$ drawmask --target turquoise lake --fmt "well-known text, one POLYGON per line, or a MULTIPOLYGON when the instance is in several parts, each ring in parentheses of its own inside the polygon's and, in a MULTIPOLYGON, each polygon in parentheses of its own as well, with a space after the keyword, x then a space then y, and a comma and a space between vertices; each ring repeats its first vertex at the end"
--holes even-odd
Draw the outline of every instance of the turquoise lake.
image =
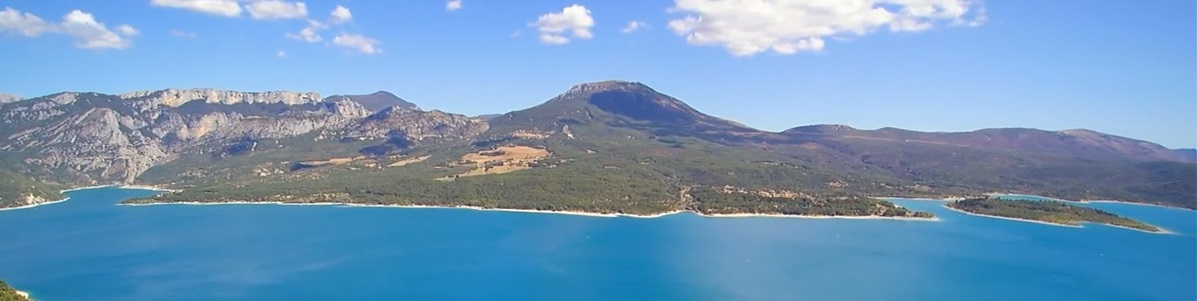
POLYGON ((768 218, 705 218, 687 213, 652 219, 593 217, 466 210, 254 205, 202 206, 113 206, 124 198, 152 195, 150 191, 104 188, 72 192, 67 202, 0 213, 0 278, 42 301, 87 300, 881 300, 1051 300, 1197 300, 1197 212, 1113 203, 1086 204, 1160 226, 1179 234, 1161 235, 1095 225, 1071 228, 970 216, 947 210, 938 201, 898 200, 901 205, 938 214, 940 222, 875 220, 768 218))

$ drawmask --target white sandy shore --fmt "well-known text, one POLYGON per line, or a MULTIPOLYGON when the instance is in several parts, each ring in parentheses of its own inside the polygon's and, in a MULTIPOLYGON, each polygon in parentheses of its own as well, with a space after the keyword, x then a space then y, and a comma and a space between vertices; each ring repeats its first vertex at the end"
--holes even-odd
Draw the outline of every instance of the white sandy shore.
POLYGON ((118 203, 117 206, 131 206, 135 207, 146 206, 181 205, 192 206, 219 206, 242 205, 271 205, 294 206, 341 206, 346 204, 340 203, 295 203, 273 202, 253 202, 240 201, 236 202, 178 202, 156 203, 144 203, 132 204, 118 203))
MULTIPOLYGON (((76 188, 61 190, 60 193, 67 193, 71 192, 91 189, 110 188, 114 187, 122 189, 128 189, 145 190, 161 192, 173 192, 173 190, 149 186, 127 185, 98 185, 100 186, 95 186, 76 188)), ((71 199, 68 197, 60 200, 22 206, 16 207, 0 208, 0 211, 27 209, 47 205, 62 203, 71 199)))
POLYGON ((395 208, 418 209, 457 209, 521 213, 554 214, 611 218, 619 217, 640 218, 655 218, 684 213, 689 213, 708 218, 740 218, 749 217, 827 219, 864 219, 887 220, 934 221, 940 221, 936 218, 893 217, 877 216, 825 216, 770 214, 718 214, 712 215, 699 213, 691 211, 676 211, 647 215, 603 213, 597 213, 578 211, 532 210, 524 209, 487 208, 474 206, 438 206, 416 205, 378 205, 343 203, 295 203, 273 202, 180 202, 176 203, 119 204, 123 206, 188 205, 198 205, 202 206, 215 205, 283 205, 306 206, 333 206, 371 208, 395 208))
POLYGON ((27 209, 41 206, 55 204, 65 202, 70 199, 69 197, 60 200, 48 202, 33 204, 16 207, 0 208, 0 211, 16 210, 23 209, 27 209))
POLYGON ((1055 226, 1077 228, 1083 228, 1083 226, 1077 225, 1071 225, 1048 222, 1036 220, 1017 218, 998 216, 992 215, 980 214, 969 212, 948 206, 945 204, 943 207, 950 210, 961 213, 974 216, 997 219, 1025 222, 1032 223, 1055 226))
POLYGON ((153 186, 137 185, 130 185, 112 184, 107 185, 101 185, 84 187, 61 190, 60 193, 65 193, 84 190, 107 188, 112 188, 142 190, 147 190, 161 192, 175 192, 175 190, 167 189, 153 186))
POLYGON ((108 185, 101 185, 84 187, 67 189, 65 190, 61 190, 60 193, 65 193, 84 190, 97 189, 104 188, 117 187, 121 185, 114 184, 110 184, 108 185))
POLYGON ((1146 203, 1139 203, 1122 201, 1104 200, 1091 200, 1087 201, 1080 201, 1076 203, 1110 203, 1130 205, 1141 206, 1155 207, 1169 209, 1177 209, 1191 211, 1197 211, 1193 209, 1181 207, 1177 207, 1154 204, 1146 203))
POLYGON ((18 291, 20 290, 16 291, 17 294, 27 299, 31 299, 31 297, 29 293, 22 291, 18 291))
POLYGON ((1094 224, 1137 231, 1146 233, 1157 234, 1176 234, 1176 233, 1161 227, 1154 226, 1161 231, 1158 232, 1150 231, 1117 225, 1100 223, 1082 222, 1082 225, 1069 225, 1049 222, 1034 220, 1008 217, 989 215, 973 213, 961 210, 944 205, 944 207, 950 210, 969 215, 989 218, 1009 220, 1056 226, 1076 228, 1084 228, 1083 224, 1094 224))
POLYGON ((177 190, 168 189, 159 187, 152 186, 138 185, 120 185, 119 188, 121 189, 125 189, 146 190, 160 192, 176 192, 177 190))

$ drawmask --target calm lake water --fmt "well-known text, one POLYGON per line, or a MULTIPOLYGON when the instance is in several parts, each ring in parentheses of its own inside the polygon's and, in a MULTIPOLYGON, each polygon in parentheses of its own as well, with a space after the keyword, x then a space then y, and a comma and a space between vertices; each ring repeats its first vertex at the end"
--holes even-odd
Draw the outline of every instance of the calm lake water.
POLYGON ((1078 229, 969 216, 946 210, 936 201, 898 200, 898 204, 939 214, 941 222, 772 218, 702 218, 688 213, 652 219, 590 217, 526 213, 487 212, 467 210, 254 205, 242 206, 113 206, 122 199, 153 194, 149 191, 104 188, 72 192, 68 202, 0 213, 0 278, 44 301, 81 300, 685 300, 1179 300, 1197 300, 1197 214, 1191 211, 1108 203, 1091 205, 1163 227, 1180 234, 1161 235, 1093 225, 1078 229))

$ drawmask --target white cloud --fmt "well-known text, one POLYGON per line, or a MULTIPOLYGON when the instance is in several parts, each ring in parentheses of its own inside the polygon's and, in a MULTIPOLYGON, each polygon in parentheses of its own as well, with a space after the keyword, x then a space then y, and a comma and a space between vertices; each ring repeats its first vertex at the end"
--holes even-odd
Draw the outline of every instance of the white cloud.
POLYGON ((287 56, 286 52, 282 51, 278 51, 276 54, 277 57, 282 58, 286 58, 287 56))
POLYGON ((642 22, 633 20, 629 21, 627 25, 622 29, 621 28, 621 32, 626 33, 630 33, 635 31, 645 26, 646 24, 642 22))
POLYGON ((349 9, 340 5, 338 5, 330 14, 333 22, 338 23, 347 22, 352 20, 352 15, 349 9))
POLYGON ((319 42, 323 38, 319 35, 318 31, 329 27, 329 25, 315 20, 308 20, 309 25, 304 28, 298 33, 293 34, 288 32, 285 36, 288 38, 294 39, 311 43, 319 42))
POLYGON ((53 25, 46 22, 37 16, 30 13, 23 13, 7 6, 3 11, 0 11, 0 33, 14 33, 29 37, 35 37, 49 31, 53 31, 53 25))
POLYGON ((246 5, 245 7, 254 19, 278 19, 301 18, 307 16, 306 4, 302 2, 291 2, 279 0, 256 0, 246 5))
POLYGON ((112 31, 105 24, 97 22, 91 14, 77 10, 73 10, 63 17, 62 22, 58 24, 48 23, 35 15, 28 13, 23 13, 7 6, 0 14, 0 32, 16 33, 28 37, 36 37, 46 33, 55 33, 70 36, 76 41, 76 47, 94 49, 109 48, 120 49, 127 48, 131 43, 128 37, 137 35, 138 31, 130 25, 120 25, 116 27, 117 32, 112 31))
POLYGON ((151 5, 165 7, 177 8, 191 10, 204 13, 232 17, 240 15, 243 10, 236 0, 151 0, 151 5))
POLYGON ((333 44, 355 50, 367 54, 375 54, 383 52, 377 46, 380 42, 377 40, 358 34, 342 33, 334 37, 333 44))
POLYGON ((454 11, 458 10, 462 8, 462 0, 451 0, 446 3, 446 10, 450 11, 454 11))
POLYGON ((575 4, 565 8, 560 12, 549 13, 539 17, 537 21, 528 25, 531 27, 537 27, 540 39, 543 43, 550 44, 563 44, 567 43, 571 40, 566 37, 566 33, 572 33, 573 38, 588 39, 593 38, 593 34, 590 29, 594 27, 595 22, 587 8, 580 5, 575 4))
POLYGON ((715 45, 724 47, 734 56, 749 56, 764 52, 791 54, 801 51, 820 51, 825 47, 824 38, 836 38, 865 35, 885 27, 892 31, 922 31, 938 25, 978 25, 984 21, 984 11, 978 0, 848 0, 826 1, 791 0, 675 0, 675 5, 670 11, 688 15, 670 21, 669 25, 678 35, 685 36, 688 43, 694 45, 715 45))
POLYGON ((171 35, 176 37, 189 38, 196 38, 197 36, 195 33, 183 31, 175 29, 172 29, 170 32, 171 35))
POLYGON ((140 34, 138 30, 133 27, 129 25, 120 25, 116 27, 117 32, 125 36, 136 36, 140 34))
MULTIPOLYGON (((128 39, 108 29, 104 24, 97 22, 91 14, 83 12, 79 10, 73 10, 64 17, 60 29, 62 33, 75 38, 78 47, 91 49, 104 48, 109 48, 122 49, 128 47, 131 43, 128 39)), ((127 25, 122 25, 117 28, 126 27, 134 32, 137 30, 127 25)))

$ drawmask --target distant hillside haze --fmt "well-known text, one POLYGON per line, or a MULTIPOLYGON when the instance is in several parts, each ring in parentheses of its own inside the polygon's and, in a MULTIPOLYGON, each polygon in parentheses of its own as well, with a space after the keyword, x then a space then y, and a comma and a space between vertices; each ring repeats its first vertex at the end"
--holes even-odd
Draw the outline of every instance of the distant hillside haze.
POLYGON ((1197 161, 1197 149, 1189 148, 1187 149, 1179 149, 1175 150, 1175 153, 1182 158, 1183 158, 1188 161, 1197 161))
POLYGON ((19 101, 23 99, 22 97, 16 95, 6 94, 0 93, 0 103, 6 103, 19 101))
POLYGON ((369 94, 361 95, 335 95, 325 98, 326 101, 333 101, 345 98, 349 99, 362 105, 366 108, 373 112, 378 112, 390 107, 395 107, 411 109, 418 109, 419 107, 415 104, 407 101, 387 91, 380 91, 369 94))
POLYGON ((921 132, 888 127, 875 130, 862 130, 843 125, 813 125, 793 128, 781 133, 798 137, 809 135, 879 140, 908 143, 918 143, 948 145, 1000 151, 1037 153, 1094 158, 1116 158, 1149 160, 1196 161, 1193 157, 1185 155, 1183 151, 1173 150, 1155 143, 1086 130, 1049 131, 1026 128, 1007 128, 985 129, 968 132, 921 132))

